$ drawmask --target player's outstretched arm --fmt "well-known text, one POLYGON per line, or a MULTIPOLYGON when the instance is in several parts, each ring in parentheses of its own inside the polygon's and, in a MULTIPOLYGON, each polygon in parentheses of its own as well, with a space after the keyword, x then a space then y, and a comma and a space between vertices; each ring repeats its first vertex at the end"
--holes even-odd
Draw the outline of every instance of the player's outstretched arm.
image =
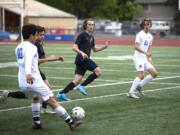
POLYGON ((54 55, 49 56, 51 57, 47 57, 39 59, 38 61, 39 65, 41 63, 52 61, 64 61, 64 58, 61 56, 57 57, 54 55))
POLYGON ((93 47, 93 51, 96 52, 101 51, 107 48, 108 48, 109 44, 110 46, 111 41, 109 40, 106 41, 104 46, 100 47, 96 48, 98 47, 93 47))

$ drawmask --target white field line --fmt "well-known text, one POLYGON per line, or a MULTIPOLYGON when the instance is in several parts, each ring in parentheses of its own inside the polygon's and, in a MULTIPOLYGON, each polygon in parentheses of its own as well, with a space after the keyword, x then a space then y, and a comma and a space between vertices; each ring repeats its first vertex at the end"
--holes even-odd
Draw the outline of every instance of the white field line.
MULTIPOLYGON (((121 81, 122 82, 118 82, 105 84, 92 85, 85 87, 88 88, 100 87, 109 86, 115 85, 126 84, 131 83, 134 81, 129 81, 125 82, 121 81)), ((180 78, 180 76, 174 76, 170 77, 165 77, 153 79, 156 80, 164 80, 169 79, 180 78)), ((63 89, 56 89, 58 90, 53 90, 53 92, 57 91, 61 91, 63 89)), ((180 84, 179 83, 179 85, 180 85, 180 84)))
MULTIPOLYGON (((167 64, 163 64, 155 63, 155 67, 171 67, 169 68, 174 67, 180 67, 180 65, 178 65, 172 64, 174 65, 170 64, 172 65, 167 64)), ((130 65, 134 66, 134 64, 132 63, 119 62, 113 63, 113 62, 109 64, 114 65, 130 65)), ((73 61, 64 61, 64 63, 69 63, 73 64, 75 62, 73 61)), ((107 64, 106 62, 104 65, 107 64)), ((103 65, 102 62, 101 65, 103 65)), ((102 61, 101 59, 100 61, 102 61)), ((103 61, 104 61, 104 60, 103 59, 103 61)), ((118 61, 118 60, 117 59, 117 61, 118 61)), ((100 64, 99 63, 99 65, 100 65, 100 64)), ((51 68, 52 68, 52 67, 51 66, 51 68)))
MULTIPOLYGON (((115 72, 137 72, 135 70, 131 71, 133 70, 126 70, 118 69, 120 70, 110 69, 102 69, 100 70, 105 71, 112 72, 110 71, 115 72)), ((69 70, 74 70, 74 68, 66 68, 60 67, 56 67, 54 68, 54 66, 53 69, 58 69, 69 70)), ((176 73, 168 72, 159 72, 157 73, 164 74, 177 74, 175 75, 179 74, 180 76, 180 72, 176 73)), ((52 68, 52 67, 46 67, 48 66, 44 67, 40 67, 43 68, 51 70, 52 68)))
MULTIPOLYGON (((125 81, 127 82, 122 81, 120 82, 111 83, 107 84, 103 84, 97 85, 87 86, 87 88, 94 87, 108 86, 116 85, 123 84, 132 83, 132 81, 125 81)), ((166 77, 156 78, 153 80, 162 80, 169 79, 180 78, 180 76, 169 76, 171 77, 166 77)), ((64 78, 54 77, 50 77, 48 78, 61 79, 73 79, 71 78, 64 78)), ((15 77, 13 74, 11 77, 15 77)), ((52 90, 55 91, 59 91, 57 90, 52 90)), ((0 76, 1 76, 1 75, 0 74, 0 76)), ((16 75, 16 77, 17 77, 17 76, 16 75)))
MULTIPOLYGON (((124 81, 116 82, 118 81, 116 80, 109 80, 109 82, 112 81, 116 81, 115 83, 103 84, 92 85, 85 87, 87 88, 102 87, 107 86, 118 85, 132 83, 133 81, 133 80, 125 82, 124 81)), ((158 84, 165 85, 180 85, 180 84, 176 83, 168 83, 154 82, 150 82, 151 84, 155 84, 160 85, 158 84)), ((180 76, 176 76, 172 77, 165 77, 153 79, 156 80, 163 80, 167 79, 180 78, 180 76)), ((57 89, 51 90, 54 92, 63 90, 63 86, 62 85, 60 86, 53 86, 53 88, 59 88, 57 89)), ((8 90, 11 91, 15 91, 13 90, 8 90)), ((0 90, 0 91, 4 91, 2 90, 0 90)), ((19 91, 18 89, 17 91, 19 91)))
MULTIPOLYGON (((129 73, 130 72, 134 73, 137 71, 133 70, 135 71, 129 70, 131 71, 125 70, 121 70, 120 68, 120 70, 102 69, 102 71, 113 72, 125 72, 129 73)), ((157 73, 162 74, 169 75, 167 74, 172 75, 180 75, 180 71, 179 73, 175 72, 177 73, 167 72, 159 72, 157 73)), ((49 77, 47 78, 56 79, 60 79, 64 80, 62 79, 66 80, 65 79, 69 80, 70 79, 75 79, 72 77, 73 78, 61 77, 49 77)), ((17 78, 18 76, 17 75, 13 75, 3 74, 5 75, 0 74, 0 77, 12 77, 17 78)), ((98 78, 99 81, 102 81, 100 80, 105 81, 116 81, 114 80, 106 80, 100 79, 98 78)), ((63 69, 64 70, 68 68, 55 68, 58 69, 63 69)))
POLYGON ((17 65, 18 67, 17 62, 9 62, 5 63, 0 63, 0 68, 13 67, 17 67, 17 65))
POLYGON ((163 82, 165 83, 159 82, 150 82, 150 84, 165 85, 175 85, 180 86, 180 83, 171 83, 163 82))
MULTIPOLYGON (((11 67, 17 67, 17 62, 9 62, 5 63, 0 63, 0 68, 11 67)), ((171 67, 169 68, 176 67, 180 67, 180 65, 176 65, 172 64, 174 65, 170 64, 172 65, 166 64, 155 64, 156 67, 171 67)), ((115 63, 111 63, 111 65, 135 65, 132 63, 127 63, 121 62, 117 62, 115 63)), ((64 61, 64 63, 74 63, 74 61, 64 61)), ((122 57, 124 56, 119 56, 122 57)), ((118 61, 120 61, 119 59, 118 61)), ((56 62, 57 64, 57 61, 56 62)))
MULTIPOLYGON (((77 99, 69 101, 65 101, 59 102, 57 103, 64 104, 62 103, 67 103, 70 102, 68 103, 79 101, 85 101, 95 99, 105 98, 109 97, 120 96, 127 94, 125 93, 118 93, 120 94, 115 94, 109 95, 99 96, 87 98, 77 99)), ((172 90, 173 89, 180 88, 180 86, 176 86, 174 87, 160 88, 156 89, 152 89, 144 91, 145 93, 159 91, 171 89, 172 90)), ((24 109, 32 107, 30 106, 25 106, 23 107, 18 107, 14 108, 4 109, 0 110, 0 112, 3 112, 10 111, 24 109)))
MULTIPOLYGON (((74 78, 60 77, 48 77, 48 79, 54 79, 67 80, 73 80, 74 78)), ((99 78, 95 81, 108 82, 113 82, 118 80, 109 80, 99 79, 99 78)), ((0 75, 0 77, 9 77, 18 78, 18 76, 16 75, 0 75)), ((128 79, 126 78, 125 78, 126 80, 128 79)), ((84 78, 83 80, 85 80, 84 78)))

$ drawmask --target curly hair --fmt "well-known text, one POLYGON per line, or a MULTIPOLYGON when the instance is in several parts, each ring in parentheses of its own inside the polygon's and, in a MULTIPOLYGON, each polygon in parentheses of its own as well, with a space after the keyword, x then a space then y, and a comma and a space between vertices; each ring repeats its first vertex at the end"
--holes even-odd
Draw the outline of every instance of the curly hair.
POLYGON ((152 26, 152 21, 148 18, 144 18, 146 19, 143 19, 140 25, 141 29, 144 29, 145 22, 147 22, 151 25, 149 26, 152 26))

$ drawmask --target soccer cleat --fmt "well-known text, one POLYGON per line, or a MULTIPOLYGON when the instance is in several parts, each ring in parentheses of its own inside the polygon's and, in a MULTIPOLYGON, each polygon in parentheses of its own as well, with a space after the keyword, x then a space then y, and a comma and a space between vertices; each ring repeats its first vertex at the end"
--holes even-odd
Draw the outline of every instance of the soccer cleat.
POLYGON ((65 94, 64 93, 62 94, 58 93, 56 96, 57 98, 65 101, 71 101, 71 99, 67 98, 65 94))
POLYGON ((130 99, 131 98, 139 99, 139 97, 132 93, 127 93, 127 95, 130 99))
POLYGON ((85 86, 78 85, 77 88, 83 95, 87 96, 87 93, 85 89, 85 86))
POLYGON ((144 96, 144 91, 143 93, 142 87, 139 86, 135 89, 138 90, 139 93, 143 96, 144 96))
POLYGON ((50 110, 46 108, 42 108, 41 111, 42 114, 55 114, 55 112, 50 110))
POLYGON ((42 129, 42 125, 41 124, 33 123, 33 126, 32 124, 31 129, 35 130, 40 129, 42 129))
POLYGON ((4 90, 1 97, 0 96, 0 101, 4 102, 8 97, 9 91, 8 90, 4 90))
POLYGON ((82 120, 77 120, 79 121, 76 120, 72 120, 74 121, 70 123, 69 126, 72 131, 76 130, 77 127, 81 124, 82 124, 82 120))

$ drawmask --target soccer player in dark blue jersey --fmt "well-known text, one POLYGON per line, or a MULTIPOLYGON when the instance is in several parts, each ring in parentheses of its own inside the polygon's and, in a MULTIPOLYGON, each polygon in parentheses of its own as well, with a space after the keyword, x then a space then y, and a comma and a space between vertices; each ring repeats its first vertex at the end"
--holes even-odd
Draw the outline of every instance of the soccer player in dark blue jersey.
POLYGON ((83 26, 84 32, 80 33, 77 38, 73 47, 73 51, 77 52, 77 55, 75 61, 76 67, 75 71, 75 75, 74 80, 67 85, 63 90, 56 95, 57 98, 67 101, 70 101, 70 99, 66 97, 66 93, 67 93, 71 90, 76 86, 77 86, 77 88, 82 94, 86 96, 87 94, 85 87, 93 81, 102 74, 101 70, 95 62, 91 59, 90 60, 91 49, 95 52, 101 51, 105 49, 109 46, 110 42, 111 41, 106 41, 105 45, 101 47, 96 48, 94 41, 94 37, 92 34, 94 27, 94 23, 93 19, 88 18, 90 19, 85 19, 83 26), (92 74, 89 75, 85 81, 81 84, 79 83, 81 82, 83 77, 87 70, 92 71, 92 74))

